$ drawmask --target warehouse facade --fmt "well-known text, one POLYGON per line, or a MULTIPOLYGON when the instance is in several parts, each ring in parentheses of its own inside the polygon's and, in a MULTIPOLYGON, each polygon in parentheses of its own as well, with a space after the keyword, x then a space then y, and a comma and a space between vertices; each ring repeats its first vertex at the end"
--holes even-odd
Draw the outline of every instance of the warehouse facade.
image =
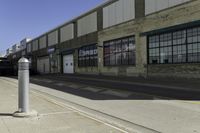
POLYGON ((32 70, 36 73, 62 73, 71 74, 75 73, 84 74, 110 75, 115 76, 141 76, 145 77, 150 76, 155 76, 196 77, 200 77, 200 13, 199 8, 200 4, 200 0, 127 0, 111 0, 94 9, 70 21, 47 32, 27 43, 26 51, 18 51, 20 52, 10 54, 9 58, 13 61, 14 65, 20 57, 24 56, 30 59, 32 70))

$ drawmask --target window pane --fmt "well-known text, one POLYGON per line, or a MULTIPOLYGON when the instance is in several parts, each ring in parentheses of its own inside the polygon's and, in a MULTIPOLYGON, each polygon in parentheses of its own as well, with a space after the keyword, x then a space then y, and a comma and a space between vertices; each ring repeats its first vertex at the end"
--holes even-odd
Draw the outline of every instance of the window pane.
POLYGON ((116 47, 115 48, 115 44, 112 40, 112 42, 110 42, 110 54, 111 54, 115 53, 116 47))
POLYGON ((155 48, 153 49, 149 49, 149 63, 154 64, 158 64, 159 62, 159 48, 155 48))
POLYGON ((122 50, 121 44, 121 40, 117 40, 119 41, 116 41, 116 52, 121 52, 122 50))
POLYGON ((105 57, 104 55, 104 63, 106 66, 110 65, 110 55, 106 55, 105 57))
POLYGON ((172 37, 171 33, 167 33, 169 34, 164 34, 160 35, 160 46, 168 46, 172 45, 172 37))
POLYGON ((182 63, 186 62, 186 45, 179 45, 177 46, 173 46, 173 62, 176 63, 182 63))
POLYGON ((133 37, 128 37, 126 38, 120 39, 104 43, 104 65, 122 65, 129 65, 135 64, 135 38, 133 37), (130 60, 129 58, 130 55, 130 60), (130 50, 130 54, 129 52, 130 50))
POLYGON ((183 31, 178 31, 173 33, 173 45, 179 45, 187 43, 186 42, 186 30, 181 30, 183 31))
POLYGON ((135 60, 136 60, 135 56, 135 52, 131 51, 133 52, 129 52, 129 64, 131 65, 135 65, 135 60))
POLYGON ((110 54, 110 65, 115 65, 116 63, 115 64, 116 61, 114 52, 113 54, 110 54))
POLYGON ((128 56, 129 58, 128 52, 124 52, 123 54, 122 52, 122 64, 124 65, 128 65, 128 56))
POLYGON ((160 36, 157 35, 149 37, 149 48, 159 47, 159 37, 160 36))
POLYGON ((129 51, 135 51, 135 42, 134 37, 130 37, 129 40, 129 51))
POLYGON ((121 53, 116 53, 116 65, 121 65, 121 59, 122 61, 121 54, 121 53))
POLYGON ((128 51, 129 49, 129 47, 128 38, 124 39, 122 41, 122 51, 128 51))
POLYGON ((110 52, 110 45, 106 44, 105 46, 104 44, 104 54, 109 54, 110 52))
POLYGON ((199 43, 194 43, 192 44, 188 44, 188 62, 198 62, 198 56, 200 53, 200 49, 199 51, 200 45, 199 43))
POLYGON ((89 45, 91 46, 86 46, 79 49, 78 52, 79 50, 78 55, 79 53, 78 58, 79 58, 78 61, 78 66, 81 67, 97 66, 96 63, 97 65, 96 61, 98 59, 93 57, 97 56, 97 46, 95 45, 89 45))
POLYGON ((167 64, 168 63, 172 63, 172 47, 163 47, 165 48, 160 48, 160 63, 167 64))

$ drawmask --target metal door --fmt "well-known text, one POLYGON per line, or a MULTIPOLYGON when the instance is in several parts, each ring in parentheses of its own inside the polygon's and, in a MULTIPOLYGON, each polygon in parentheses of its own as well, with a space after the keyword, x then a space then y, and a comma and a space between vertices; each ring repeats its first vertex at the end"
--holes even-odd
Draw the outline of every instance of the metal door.
POLYGON ((63 73, 68 74, 73 74, 74 72, 74 65, 73 54, 69 54, 71 55, 67 55, 63 56, 63 73))
POLYGON ((37 71, 42 74, 43 73, 49 73, 49 57, 41 57, 43 58, 39 58, 37 61, 37 71))

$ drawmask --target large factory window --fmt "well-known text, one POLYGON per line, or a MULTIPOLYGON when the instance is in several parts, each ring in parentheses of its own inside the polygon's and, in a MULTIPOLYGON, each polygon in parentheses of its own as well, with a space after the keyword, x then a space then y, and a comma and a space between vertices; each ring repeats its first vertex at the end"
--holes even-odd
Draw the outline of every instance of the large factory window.
POLYGON ((96 44, 94 45, 85 46, 79 49, 78 58, 78 66, 81 67, 94 67, 98 65, 97 59, 98 60, 97 48, 96 44))
POLYGON ((190 28, 182 30, 157 35, 149 36, 148 39, 148 58, 149 64, 160 64, 179 63, 195 63, 200 62, 200 27, 196 27, 194 28, 190 28))
POLYGON ((108 41, 104 42, 104 65, 107 66, 111 66, 128 65, 135 65, 135 39, 132 35, 131 37, 127 37, 119 39, 108 41))

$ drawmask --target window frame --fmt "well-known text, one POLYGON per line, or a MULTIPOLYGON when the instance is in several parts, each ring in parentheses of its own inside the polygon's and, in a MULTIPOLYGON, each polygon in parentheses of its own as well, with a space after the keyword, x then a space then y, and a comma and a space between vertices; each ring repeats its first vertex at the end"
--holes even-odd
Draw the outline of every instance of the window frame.
MULTIPOLYGON (((78 66, 79 68, 90 67, 97 67, 98 65, 98 47, 96 43, 94 44, 92 44, 80 47, 78 50, 78 66), (85 51, 84 55, 81 55, 80 57, 80 50, 85 51), (93 50, 92 55, 90 55, 91 50, 93 50), (95 54, 95 50, 97 51, 95 54)), ((82 52, 81 54, 83 54, 82 52)))
MULTIPOLYGON (((181 29, 169 31, 168 32, 164 32, 157 34, 155 34, 147 36, 147 56, 148 64, 150 65, 167 64, 189 64, 200 63, 200 26, 192 26, 194 27, 189 27, 181 29), (159 59, 158 63, 151 63, 153 62, 149 59, 151 58, 150 54, 150 50, 153 49, 153 48, 149 46, 150 44, 150 37, 154 37, 152 36, 159 36, 159 59), (161 63, 161 49, 167 47, 171 47, 172 51, 172 62, 170 63, 161 63), (185 53, 183 54, 178 54, 179 49, 178 51, 177 49, 177 56, 180 55, 184 55, 185 57, 185 61, 183 61, 184 57, 181 62, 177 61, 175 63, 174 57, 175 59, 174 48, 177 47, 183 47, 185 44, 185 53), (165 46, 161 46, 160 36, 161 36, 165 34, 171 34, 171 43, 173 44, 165 46), (180 34, 177 34, 177 38, 174 38, 174 33, 176 33, 177 32, 186 32, 184 33, 183 34, 182 39, 185 39, 185 42, 178 43, 174 43, 174 40, 177 39, 176 41, 178 41, 178 39, 181 39, 180 34), (190 49, 189 48, 190 44, 192 46, 196 44, 197 46, 197 51, 196 53, 194 52, 189 52, 190 49), (193 37, 197 37, 196 38, 197 41, 193 41, 193 37), (190 42, 189 42, 188 38, 192 38, 192 41, 190 42), (196 58, 197 58, 195 62, 194 56, 196 58), (193 33, 193 31, 196 31, 196 33, 193 33), (194 55, 196 54, 196 57, 194 55), (189 60, 190 59, 192 60, 189 60)), ((184 52, 184 50, 181 50, 181 52, 184 52)), ((191 49, 193 50, 195 51, 195 49, 191 49)))
POLYGON ((135 35, 132 35, 124 37, 111 40, 105 41, 103 43, 103 65, 107 67, 111 67, 124 66, 136 66, 136 44, 135 35), (110 58, 111 52, 110 53, 111 49, 110 50, 110 46, 112 46, 108 43, 113 42, 114 42, 115 47, 117 50, 119 44, 116 42, 120 41, 121 43, 121 49, 119 53, 119 51, 115 51, 114 55, 115 55, 115 65, 111 64, 110 58), (128 45, 128 50, 123 51, 123 40, 126 39, 128 40, 127 43, 128 43, 127 47, 128 45), (123 54, 126 53, 128 55, 127 62, 126 64, 123 64, 123 54), (133 46, 135 46, 133 50, 130 51, 130 47, 129 46, 131 41, 129 41, 130 40, 132 40, 129 38, 133 38, 133 46), (131 62, 129 56, 130 53, 131 55, 131 52, 134 52, 134 58, 133 56, 134 61, 131 61, 135 63, 129 63, 131 62), (116 59, 117 57, 116 55, 119 54, 120 52, 121 58, 120 56, 121 60, 119 64, 116 59), (109 47, 108 50, 109 48, 110 52, 105 53, 105 48, 108 47, 109 47), (109 61, 108 59, 109 57, 109 61))

